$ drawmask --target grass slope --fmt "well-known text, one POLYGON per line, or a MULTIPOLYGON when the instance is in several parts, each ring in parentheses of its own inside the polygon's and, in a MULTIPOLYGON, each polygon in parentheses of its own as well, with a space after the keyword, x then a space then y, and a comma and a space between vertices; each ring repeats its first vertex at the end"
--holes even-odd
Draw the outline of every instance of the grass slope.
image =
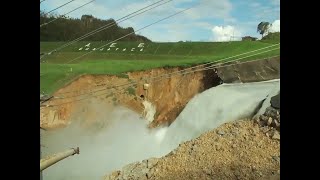
MULTIPOLYGON (((190 66, 207 62, 211 62, 250 51, 269 46, 273 44, 279 43, 279 41, 258 41, 252 42, 248 41, 230 42, 189 42, 167 43, 145 43, 142 52, 138 42, 119 42, 108 51, 110 44, 100 51, 99 47, 109 42, 91 42, 90 49, 85 51, 84 45, 90 42, 78 42, 60 50, 50 55, 45 56, 41 61, 45 61, 40 64, 41 75, 40 80, 40 90, 50 94, 62 86, 67 82, 80 75, 85 74, 109 74, 118 75, 125 72, 143 70, 161 67, 190 66), (73 59, 91 51, 94 48, 98 49, 83 57, 69 63, 73 59), (134 51, 130 50, 135 47, 134 51), (83 48, 80 52, 79 48, 83 48)), ((65 42, 40 42, 40 51, 46 53, 51 51, 65 44, 65 42)), ((241 60, 249 60, 263 58, 281 54, 279 50, 269 52, 241 60)), ((244 55, 236 58, 243 57, 252 54, 264 51, 263 50, 244 55)), ((276 46, 268 49, 276 48, 280 46, 276 46)), ((237 58, 228 59, 229 61, 237 58)))

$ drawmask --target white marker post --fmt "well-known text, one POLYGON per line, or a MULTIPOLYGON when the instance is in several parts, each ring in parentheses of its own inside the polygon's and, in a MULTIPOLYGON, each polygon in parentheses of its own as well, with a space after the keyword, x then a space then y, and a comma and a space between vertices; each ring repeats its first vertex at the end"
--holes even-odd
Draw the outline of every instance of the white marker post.
POLYGON ((113 43, 108 47, 117 47, 115 45, 118 43, 113 43))
POLYGON ((144 47, 144 43, 140 43, 138 46, 138 48, 143 48, 144 47))

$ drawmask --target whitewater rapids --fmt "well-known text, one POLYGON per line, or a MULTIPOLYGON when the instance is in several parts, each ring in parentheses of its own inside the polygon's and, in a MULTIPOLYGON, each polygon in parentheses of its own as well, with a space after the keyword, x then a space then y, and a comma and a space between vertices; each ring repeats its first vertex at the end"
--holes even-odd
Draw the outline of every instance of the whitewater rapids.
POLYGON ((146 127, 148 122, 141 120, 140 115, 124 107, 118 107, 111 109, 102 108, 98 102, 89 104, 88 111, 93 110, 98 110, 95 121, 99 122, 94 129, 87 129, 82 126, 79 119, 86 117, 79 112, 77 113, 78 119, 66 128, 55 131, 42 133, 42 142, 46 147, 42 149, 42 155, 44 156, 63 151, 69 148, 80 147, 80 154, 68 158, 63 160, 43 171, 43 180, 61 180, 66 179, 71 180, 75 179, 79 180, 84 179, 100 179, 105 175, 115 170, 121 169, 124 165, 152 157, 160 157, 165 155, 177 147, 180 143, 190 140, 199 136, 203 133, 219 126, 224 123, 240 119, 253 117, 261 106, 263 100, 275 95, 280 91, 280 79, 275 80, 251 83, 223 84, 205 91, 192 98, 184 109, 172 124, 168 127, 163 127, 158 129, 150 130, 146 127))

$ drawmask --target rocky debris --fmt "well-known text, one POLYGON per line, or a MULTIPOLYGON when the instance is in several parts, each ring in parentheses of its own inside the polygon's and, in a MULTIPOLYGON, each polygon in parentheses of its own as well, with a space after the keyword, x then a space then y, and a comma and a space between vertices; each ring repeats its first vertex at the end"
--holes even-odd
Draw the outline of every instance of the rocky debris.
POLYGON ((225 132, 221 130, 219 130, 218 129, 217 134, 221 135, 221 136, 225 134, 225 132))
POLYGON ((267 136, 273 139, 280 140, 280 109, 276 109, 271 106, 266 109, 265 113, 256 119, 255 118, 255 123, 259 125, 261 127, 261 131, 267 136))
POLYGON ((273 120, 270 116, 267 121, 267 126, 270 126, 273 120))
POLYGON ((280 133, 277 131, 273 131, 272 139, 280 140, 280 133))
POLYGON ((280 109, 280 93, 277 95, 272 97, 270 101, 272 107, 276 109, 280 109))
MULTIPOLYGON (((253 121, 244 120, 231 123, 227 123, 214 130, 205 133, 197 138, 181 144, 173 151, 176 153, 170 153, 161 158, 152 158, 125 166, 121 171, 115 171, 106 177, 107 180, 140 179, 164 180, 171 179, 179 180, 196 179, 217 179, 221 180, 228 179, 251 179, 264 180, 279 179, 280 175, 280 141, 266 137, 265 133, 261 131, 261 127, 256 125, 253 121), (235 137, 233 132, 237 132, 235 137)), ((270 136, 275 136, 277 131, 273 128, 269 126, 263 127, 270 136)))
POLYGON ((280 109, 276 109, 270 106, 270 107, 267 108, 264 114, 264 115, 272 118, 273 119, 278 119, 276 120, 280 121, 280 109))
POLYGON ((263 127, 262 128, 261 126, 260 131, 266 135, 266 136, 271 138, 275 140, 280 140, 280 132, 276 129, 272 127, 266 126, 263 127))
POLYGON ((272 157, 276 162, 280 163, 280 156, 272 156, 272 157))
POLYGON ((40 94, 40 104, 49 100, 52 98, 54 97, 52 96, 47 95, 43 94, 40 94))
POLYGON ((158 162, 158 158, 151 158, 145 161, 147 161, 147 167, 150 168, 154 167, 158 162))
POLYGON ((115 171, 113 172, 108 176, 105 177, 105 180, 109 180, 116 179, 118 178, 119 180, 118 176, 119 178, 120 172, 121 171, 115 171))
POLYGON ((105 180, 113 180, 117 179, 122 180, 128 179, 133 180, 143 179, 142 180, 151 178, 153 175, 154 171, 153 167, 157 164, 158 160, 157 158, 149 158, 151 159, 144 160, 141 162, 135 162, 127 165, 123 167, 121 171, 115 171, 113 172, 109 175, 105 177, 105 180))

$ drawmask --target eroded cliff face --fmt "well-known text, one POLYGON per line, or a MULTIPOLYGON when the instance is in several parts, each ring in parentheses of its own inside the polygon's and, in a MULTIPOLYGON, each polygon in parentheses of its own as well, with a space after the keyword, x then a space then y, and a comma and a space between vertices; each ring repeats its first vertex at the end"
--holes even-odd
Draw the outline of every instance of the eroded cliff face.
MULTIPOLYGON (((146 89, 141 85, 137 87, 136 92, 137 96, 144 97, 148 101, 152 103, 156 108, 156 112, 154 118, 154 120, 151 125, 153 127, 164 123, 168 124, 172 123, 174 119, 178 116, 190 99, 197 94, 205 90, 215 86, 219 84, 219 78, 216 73, 212 69, 207 71, 202 71, 181 75, 171 76, 171 78, 165 78, 153 83, 151 82, 144 82, 150 86, 146 89)), ((129 78, 135 79, 139 79, 145 77, 158 76, 165 73, 171 73, 181 69, 176 68, 174 69, 159 69, 144 73, 130 73, 129 78)))
POLYGON ((115 105, 121 105, 127 107, 143 116, 145 115, 143 101, 150 102, 156 111, 150 127, 155 127, 164 124, 171 124, 192 97, 201 92, 212 87, 219 85, 221 78, 226 83, 241 82, 263 81, 273 79, 280 78, 280 58, 273 58, 264 60, 256 61, 240 64, 231 64, 227 66, 217 67, 216 71, 212 69, 204 71, 191 72, 193 69, 188 70, 186 74, 179 73, 169 76, 151 80, 145 80, 145 79, 175 72, 184 68, 161 68, 138 72, 131 72, 121 77, 106 75, 84 75, 54 93, 54 98, 47 102, 51 106, 41 108, 40 119, 40 125, 45 128, 57 128, 67 126, 72 120, 80 118, 84 120, 84 124, 89 125, 95 122, 98 113, 105 110, 115 105), (138 83, 132 86, 136 82, 138 83))

